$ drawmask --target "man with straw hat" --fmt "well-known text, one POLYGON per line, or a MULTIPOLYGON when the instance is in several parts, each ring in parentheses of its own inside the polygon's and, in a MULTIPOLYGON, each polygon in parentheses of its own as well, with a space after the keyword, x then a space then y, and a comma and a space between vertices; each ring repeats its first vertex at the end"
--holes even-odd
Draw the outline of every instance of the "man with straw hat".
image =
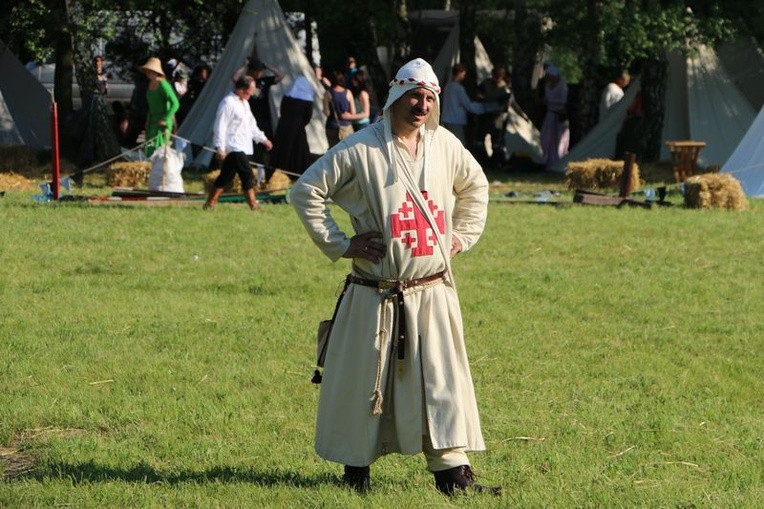
POLYGON ((343 482, 362 492, 370 488, 370 464, 382 455, 394 452, 413 454, 423 452, 438 490, 449 495, 461 490, 499 492, 475 483, 466 452, 485 450, 465 345, 459 303, 450 266, 450 258, 476 244, 487 217, 488 183, 479 164, 452 133, 438 126, 440 86, 431 66, 420 58, 403 65, 391 84, 382 120, 342 140, 306 170, 290 192, 290 199, 314 243, 332 260, 350 258, 353 264, 335 314, 325 358, 317 420, 315 447, 321 457, 344 465, 343 482), (350 215, 354 234, 346 234, 333 219, 326 202, 330 199, 350 215))
POLYGON ((148 115, 146 125, 146 155, 151 156, 156 149, 168 142, 173 131, 174 116, 179 108, 179 102, 173 88, 167 81, 159 59, 155 57, 151 57, 138 69, 146 76, 148 81, 146 95, 148 106, 148 115))

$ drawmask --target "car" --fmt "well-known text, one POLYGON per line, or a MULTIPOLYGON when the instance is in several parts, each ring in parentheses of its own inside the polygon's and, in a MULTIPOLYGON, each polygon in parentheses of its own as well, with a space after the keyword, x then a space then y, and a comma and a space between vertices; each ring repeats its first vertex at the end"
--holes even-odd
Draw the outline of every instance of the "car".
MULTIPOLYGON (((126 104, 130 102, 134 88, 134 83, 108 72, 108 64, 106 68, 109 75, 108 92, 104 98, 109 107, 113 102, 120 101, 126 104)), ((54 86, 55 64, 38 64, 33 62, 25 66, 52 95, 54 92, 54 86)), ((81 98, 78 84, 73 76, 72 91, 73 106, 75 110, 81 108, 81 98)))

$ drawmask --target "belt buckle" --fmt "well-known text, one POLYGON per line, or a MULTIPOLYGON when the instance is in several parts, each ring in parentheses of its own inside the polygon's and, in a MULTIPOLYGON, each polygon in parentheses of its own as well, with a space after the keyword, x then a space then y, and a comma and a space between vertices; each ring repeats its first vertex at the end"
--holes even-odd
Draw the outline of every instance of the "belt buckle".
POLYGON ((384 280, 380 280, 378 283, 378 289, 385 290, 389 290, 395 288, 397 283, 396 281, 384 280))

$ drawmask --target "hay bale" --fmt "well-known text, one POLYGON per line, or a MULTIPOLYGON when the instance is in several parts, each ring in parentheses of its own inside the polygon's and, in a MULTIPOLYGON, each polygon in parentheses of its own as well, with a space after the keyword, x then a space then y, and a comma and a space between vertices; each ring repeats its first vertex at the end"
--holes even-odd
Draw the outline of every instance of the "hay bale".
MULTIPOLYGON (((286 174, 279 170, 275 170, 273 174, 269 180, 260 184, 255 187, 256 191, 279 191, 291 186, 291 181, 286 174)), ((215 170, 206 174, 203 178, 205 191, 209 193, 212 189, 214 182, 220 174, 220 170, 215 170)), ((232 185, 223 190, 227 193, 242 193, 241 182, 238 175, 235 174, 232 185)), ((257 168, 252 169, 255 182, 257 179, 257 168)))
POLYGON ((291 187, 291 179, 286 174, 279 170, 275 170, 273 174, 263 188, 263 190, 270 191, 279 191, 287 189, 285 188, 291 187))
POLYGON ((50 155, 48 154, 47 158, 43 157, 41 153, 31 147, 20 145, 4 145, 0 147, 0 172, 13 172, 18 175, 31 176, 28 171, 46 163, 50 164, 50 155))
POLYGON ((117 162, 110 165, 107 171, 107 184, 112 187, 136 187, 147 186, 149 176, 151 169, 151 161, 135 161, 133 162, 117 162))
POLYGON ((745 210, 747 206, 747 200, 739 181, 731 175, 726 173, 707 173, 686 178, 684 185, 684 203, 687 208, 720 208, 734 210, 745 210))
POLYGON ((34 189, 37 185, 24 176, 11 172, 9 173, 0 173, 0 190, 5 191, 22 191, 34 189))
MULTIPOLYGON (((569 189, 605 189, 609 188, 618 189, 623 171, 624 161, 605 159, 589 159, 585 161, 573 162, 568 163, 566 171, 566 184, 569 189)), ((635 163, 632 170, 630 188, 633 192, 639 188, 639 166, 635 163)))

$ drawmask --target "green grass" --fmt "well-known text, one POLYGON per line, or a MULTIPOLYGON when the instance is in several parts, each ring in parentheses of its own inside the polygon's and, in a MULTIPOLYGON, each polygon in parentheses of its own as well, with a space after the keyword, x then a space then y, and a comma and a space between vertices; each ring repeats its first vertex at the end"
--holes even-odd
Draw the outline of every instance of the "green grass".
MULTIPOLYGON (((242 205, 224 204, 212 213, 193 207, 106 206, 69 203, 34 204, 29 193, 8 193, 0 201, 0 402, 0 506, 147 507, 445 507, 761 507, 764 503, 764 382, 763 203, 754 201, 746 212, 687 210, 681 207, 643 209, 490 204, 488 227, 479 245, 454 261, 471 363, 488 451, 470 456, 483 482, 505 486, 501 499, 475 495, 447 500, 435 491, 422 457, 384 457, 372 467, 374 489, 363 498, 338 485, 340 467, 317 458, 311 445, 318 392, 310 383, 317 321, 329 316, 348 263, 330 264, 309 241, 290 206, 267 205, 256 215, 242 205)), ((560 201, 570 201, 556 177, 540 174, 519 180, 493 175, 495 198, 514 188, 529 195, 547 188, 561 192, 560 201)))

